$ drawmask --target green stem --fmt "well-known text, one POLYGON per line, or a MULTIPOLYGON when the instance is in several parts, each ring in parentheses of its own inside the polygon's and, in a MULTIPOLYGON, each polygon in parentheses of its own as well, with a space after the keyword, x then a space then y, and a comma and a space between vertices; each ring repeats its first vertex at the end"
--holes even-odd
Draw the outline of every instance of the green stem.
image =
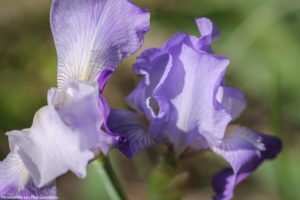
POLYGON ((111 200, 126 200, 126 198, 118 180, 115 174, 111 165, 108 157, 106 156, 100 159, 96 160, 95 164, 97 167, 97 171, 104 184, 104 186, 108 195, 110 199, 111 200))
MULTIPOLYGON (((275 64, 271 71, 273 78, 273 88, 271 88, 269 115, 270 123, 272 130, 275 134, 277 136, 281 138, 284 145, 286 139, 283 133, 282 112, 282 107, 281 96, 282 98, 281 89, 281 74, 280 67, 275 64)), ((283 148, 282 152, 280 154, 275 163, 275 170, 277 181, 279 192, 283 200, 284 199, 297 199, 293 191, 293 188, 290 187, 291 177, 292 177, 288 168, 289 164, 289 161, 286 149, 283 148)))

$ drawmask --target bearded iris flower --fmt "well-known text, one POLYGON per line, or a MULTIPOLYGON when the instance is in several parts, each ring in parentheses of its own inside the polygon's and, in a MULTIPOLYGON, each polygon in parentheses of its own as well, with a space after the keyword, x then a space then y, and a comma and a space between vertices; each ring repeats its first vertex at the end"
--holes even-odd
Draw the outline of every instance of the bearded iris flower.
POLYGON ((199 150, 209 150, 223 157, 231 166, 218 174, 213 179, 213 186, 216 194, 214 198, 218 200, 227 200, 233 196, 234 187, 249 175, 263 160, 273 158, 281 151, 281 142, 278 138, 262 134, 243 127, 235 126, 231 130, 226 131, 229 123, 240 115, 246 105, 244 94, 239 90, 226 85, 224 75, 229 62, 227 58, 212 54, 211 42, 219 37, 219 31, 212 21, 206 18, 195 19, 201 34, 200 38, 180 32, 167 41, 161 48, 153 48, 145 50, 138 58, 133 67, 135 73, 144 77, 136 88, 127 98, 129 104, 136 109, 138 113, 128 111, 114 110, 108 120, 108 124, 112 131, 118 132, 129 138, 137 137, 135 143, 143 145, 131 145, 130 149, 120 149, 130 158, 142 150, 141 146, 147 147, 154 143, 172 143, 179 154, 189 147, 199 150), (137 120, 139 114, 144 114, 150 124, 147 128, 141 120, 137 120), (131 117, 137 123, 125 119, 123 112, 128 112, 127 116, 131 117), (117 124, 121 119, 123 124, 117 124))
POLYGON ((132 54, 142 46, 144 34, 149 30, 149 12, 134 5, 129 0, 53 0, 51 10, 50 22, 58 56, 58 69, 57 74, 58 88, 53 88, 48 91, 48 105, 40 109, 34 116, 32 128, 8 132, 9 144, 11 151, 4 161, 0 163, 0 195, 28 195, 44 196, 56 194, 55 179, 70 170, 82 179, 86 174, 86 167, 89 161, 94 158, 96 152, 99 148, 105 155, 113 145, 124 142, 124 138, 110 131, 106 125, 110 109, 106 100, 101 94, 107 80, 124 58, 132 54))
POLYGON ((201 34, 200 38, 180 32, 170 39, 160 48, 153 48, 144 51, 133 67, 135 73, 144 77, 137 87, 127 98, 129 104, 135 108, 137 112, 125 110, 111 109, 102 93, 104 87, 110 76, 125 57, 129 56, 142 46, 144 34, 149 30, 149 12, 132 4, 129 0, 54 0, 52 4, 50 22, 58 57, 58 69, 57 74, 58 86, 49 90, 47 99, 48 105, 40 109, 35 115, 31 128, 8 132, 10 152, 4 161, 0 162, 0 195, 17 196, 47 196, 56 194, 55 179, 68 171, 72 171, 79 177, 83 178, 86 174, 86 166, 92 160, 99 149, 105 154, 113 147, 117 147, 126 155, 131 158, 146 148, 159 143, 172 143, 179 155, 188 147, 200 150, 209 150, 221 156, 231 165, 213 177, 213 186, 216 193, 214 199, 225 200, 232 198, 235 186, 243 180, 265 160, 273 158, 281 151, 281 142, 278 138, 262 134, 243 127, 235 126, 228 128, 228 124, 240 115, 246 105, 244 95, 240 90, 227 86, 224 77, 229 62, 227 58, 213 54, 211 44, 219 35, 219 30, 208 18, 195 19, 201 34), (148 124, 140 118, 141 114, 146 116, 148 124))

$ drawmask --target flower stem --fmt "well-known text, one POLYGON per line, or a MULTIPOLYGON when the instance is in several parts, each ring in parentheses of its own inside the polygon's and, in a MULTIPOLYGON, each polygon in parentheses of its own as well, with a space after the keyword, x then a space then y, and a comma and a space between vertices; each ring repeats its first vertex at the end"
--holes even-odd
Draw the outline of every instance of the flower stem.
MULTIPOLYGON (((283 127, 282 110, 281 77, 281 73, 280 66, 276 66, 276 63, 271 70, 273 77, 273 84, 271 89, 269 113, 270 123, 272 130, 275 134, 277 136, 281 138, 284 145, 286 142, 286 138, 284 133, 283 135, 283 127)), ((292 179, 292 175, 289 169, 289 160, 286 149, 284 147, 276 161, 274 165, 275 166, 275 170, 279 192, 283 200, 284 199, 297 199, 290 184, 292 179)))
POLYGON ((95 163, 97 167, 97 171, 104 184, 104 186, 108 195, 110 199, 111 200, 126 200, 126 198, 123 191, 120 186, 120 184, 114 172, 109 159, 107 156, 97 159, 95 163))

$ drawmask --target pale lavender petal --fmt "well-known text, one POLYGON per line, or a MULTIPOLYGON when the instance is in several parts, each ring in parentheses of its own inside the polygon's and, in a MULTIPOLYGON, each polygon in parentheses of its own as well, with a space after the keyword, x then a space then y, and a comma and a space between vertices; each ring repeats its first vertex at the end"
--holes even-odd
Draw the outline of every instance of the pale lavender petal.
POLYGON ((197 135, 200 135, 205 138, 208 144, 214 144, 219 142, 223 137, 227 125, 231 119, 231 117, 226 110, 216 99, 216 93, 227 66, 229 62, 226 58, 218 57, 211 54, 197 52, 193 49, 183 44, 179 56, 175 55, 178 49, 175 50, 175 53, 171 52, 172 58, 172 66, 164 81, 154 90, 153 97, 157 99, 167 99, 170 104, 170 108, 168 120, 163 131, 171 140, 175 144, 176 148, 182 149, 194 141, 197 135))
POLYGON ((238 89, 227 86, 220 86, 218 90, 216 98, 228 111, 231 115, 232 116, 232 120, 236 119, 242 112, 245 109, 246 105, 246 100, 242 91, 238 90, 238 89))
POLYGON ((127 110, 112 109, 108 119, 108 125, 109 129, 124 138, 121 140, 116 147, 128 157, 131 158, 142 151, 149 147, 153 146, 156 143, 152 139, 147 133, 147 128, 146 126, 139 117, 141 117, 137 114, 127 110))
POLYGON ((195 138, 200 138, 205 142, 211 144, 219 142, 222 138, 226 127, 231 117, 223 106, 216 99, 216 94, 228 63, 227 59, 203 52, 200 52, 184 44, 171 47, 169 53, 162 54, 153 59, 150 65, 148 80, 145 78, 137 89, 128 98, 129 101, 134 102, 141 111, 144 112, 151 123, 150 130, 155 130, 150 132, 154 138, 161 140, 168 137, 175 145, 177 149, 181 150, 193 142, 194 143, 195 138))
POLYGON ((164 44, 162 48, 159 49, 155 48, 145 50, 137 59, 137 62, 133 66, 133 71, 138 74, 145 76, 141 81, 137 87, 127 98, 128 103, 134 108, 135 108, 140 112, 145 114, 152 125, 149 127, 152 134, 158 134, 160 131, 164 121, 167 121, 169 108, 169 104, 168 100, 158 96, 153 97, 153 93, 154 89, 159 87, 159 84, 163 83, 172 66, 172 58, 169 53, 170 49, 181 49, 182 42, 185 41, 191 45, 188 35, 182 32, 179 32, 173 37, 164 44))
POLYGON ((26 198, 34 196, 36 200, 40 200, 39 196, 56 197, 56 189, 55 182, 52 182, 41 188, 37 188, 34 184, 31 178, 28 170, 27 170, 18 154, 15 152, 11 152, 0 164, 0 199, 16 199, 16 196, 19 196, 25 199, 26 198))
POLYGON ((235 186, 243 180, 253 172, 263 161, 268 159, 272 159, 281 151, 282 145, 281 140, 275 137, 262 134, 243 127, 235 127, 233 130, 226 134, 221 144, 218 146, 211 147, 211 150, 221 156, 230 164, 232 168, 227 168, 217 174, 213 178, 213 185, 214 189, 217 194, 214 197, 214 199, 219 200, 230 200, 233 196, 235 186))
POLYGON ((134 53, 143 43, 144 34, 149 30, 149 20, 150 16, 148 10, 136 6, 127 0, 54 0, 51 9, 51 27, 58 55, 58 86, 60 89, 65 81, 70 80, 97 81, 100 74, 103 70, 109 70, 114 71, 124 58, 134 53))
POLYGON ((197 44, 199 39, 194 36, 190 36, 183 32, 179 32, 171 38, 164 44, 162 48, 151 48, 144 51, 141 55, 137 57, 137 61, 132 68, 135 73, 144 76, 144 77, 141 81, 137 87, 127 98, 128 103, 134 108, 141 112, 146 114, 149 118, 149 113, 152 114, 151 108, 145 104, 146 100, 147 99, 151 98, 153 91, 157 86, 159 82, 163 82, 160 80, 165 77, 164 74, 167 74, 170 67, 167 68, 170 62, 171 56, 170 58, 169 51, 172 49, 181 49, 181 45, 184 43, 193 48, 198 50, 197 44))
POLYGON ((206 18, 196 18, 195 20, 198 27, 200 34, 201 32, 201 37, 199 38, 195 36, 187 34, 181 31, 176 34, 171 38, 160 48, 151 48, 144 51, 141 55, 137 57, 137 62, 133 66, 133 71, 137 74, 146 76, 147 81, 150 71, 154 65, 150 64, 154 61, 153 60, 162 55, 169 52, 172 49, 176 48, 184 43, 188 46, 198 51, 204 51, 210 53, 212 53, 211 47, 211 43, 215 40, 219 38, 220 34, 218 29, 212 21, 206 18))
POLYGON ((86 83, 78 82, 70 82, 64 86, 61 90, 51 89, 48 93, 48 105, 37 112, 31 128, 21 131, 15 131, 8 134, 11 146, 18 146, 20 150, 18 152, 27 168, 30 172, 36 185, 40 187, 53 180, 57 177, 63 174, 69 170, 73 172, 78 176, 82 178, 86 176, 86 167, 88 163, 94 156, 93 149, 100 148, 105 154, 117 141, 117 137, 106 132, 105 127, 106 119, 109 113, 109 109, 105 99, 99 93, 98 83, 86 83))
POLYGON ((152 95, 153 91, 161 81, 164 77, 164 74, 166 74, 170 67, 168 67, 170 62, 170 58, 169 54, 166 53, 155 57, 155 59, 150 63, 151 67, 148 72, 148 73, 138 86, 127 98, 129 104, 135 105, 138 110, 145 114, 149 118, 147 119, 151 119, 155 118, 155 112, 158 110, 154 108, 150 105, 151 98, 153 101, 152 95))
MULTIPOLYGON (((217 98, 220 103, 225 107, 231 115, 233 119, 232 120, 236 119, 239 116, 246 106, 246 100, 245 100, 243 92, 235 88, 230 87, 226 86, 225 81, 223 77, 222 83, 219 89, 218 88, 217 98)), ((196 45, 194 43, 194 48, 198 49, 200 51, 205 51, 211 53, 212 53, 212 50, 211 43, 215 40, 219 39, 220 35, 220 31, 219 30, 214 23, 210 19, 206 18, 198 18, 200 19, 196 19, 196 22, 201 35, 196 45)))
POLYGON ((12 152, 14 153, 9 153, 7 157, 1 162, 0 163, 0 194, 4 195, 4 194, 8 195, 9 194, 15 194, 24 189, 30 178, 30 176, 29 172, 25 167, 22 161, 18 155, 19 154, 12 152))
POLYGON ((30 172, 35 183, 38 187, 42 187, 49 182, 55 180, 55 178, 65 173, 70 170, 77 174, 77 176, 82 177, 86 176, 86 167, 89 160, 93 158, 93 153, 87 149, 81 149, 81 139, 80 134, 74 133, 72 129, 65 125, 58 115, 51 111, 51 107, 47 106, 39 110, 36 114, 34 119, 32 128, 28 131, 15 131, 8 133, 11 142, 20 147, 19 154, 23 161, 26 167, 30 172))
POLYGON ((134 72, 144 77, 137 87, 127 98, 128 102, 140 112, 145 114, 150 123, 149 132, 153 138, 159 141, 166 139, 166 138, 173 142, 179 151, 190 145, 197 149, 205 148, 213 144, 219 144, 224 135, 227 124, 241 113, 245 106, 245 100, 241 91, 224 85, 224 74, 229 62, 226 58, 212 54, 211 47, 211 42, 219 37, 219 32, 213 22, 205 18, 199 18, 196 22, 201 33, 201 38, 191 36, 183 32, 179 32, 171 38, 160 48, 154 48, 145 50, 138 58, 133 67, 134 72))
POLYGON ((70 126, 74 130, 79 131, 82 138, 81 148, 87 149, 100 148, 104 154, 107 154, 110 149, 116 141, 115 135, 108 134, 111 132, 106 128, 106 120, 109 114, 110 110, 108 104, 106 100, 98 91, 98 83, 77 82, 79 81, 66 84, 62 91, 57 92, 57 94, 53 98, 53 104, 56 105, 64 104, 66 101, 66 99, 70 99, 68 103, 60 107, 58 111, 60 116, 64 122, 70 126), (85 144, 86 146, 82 146, 85 144))

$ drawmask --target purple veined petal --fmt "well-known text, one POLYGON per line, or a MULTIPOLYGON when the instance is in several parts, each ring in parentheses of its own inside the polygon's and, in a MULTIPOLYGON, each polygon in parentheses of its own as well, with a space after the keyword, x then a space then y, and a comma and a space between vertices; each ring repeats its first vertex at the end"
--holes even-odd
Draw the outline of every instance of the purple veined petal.
POLYGON ((24 198, 24 199, 30 197, 34 196, 36 200, 40 200, 39 196, 44 196, 51 197, 55 200, 56 194, 56 189, 55 182, 50 183, 41 188, 37 188, 34 184, 27 169, 24 165, 19 155, 15 152, 11 152, 0 164, 0 196, 6 199, 15 199, 16 196, 24 198))
POLYGON ((210 144, 217 143, 221 141, 227 125, 231 119, 230 115, 223 105, 218 102, 216 98, 216 94, 228 63, 227 59, 204 52, 200 52, 185 44, 177 44, 178 40, 176 38, 174 47, 168 44, 170 51, 168 54, 162 54, 153 59, 149 65, 152 67, 148 69, 149 76, 148 80, 144 79, 137 88, 128 98, 129 101, 134 102, 141 111, 145 113, 150 122, 150 132, 153 138, 161 140, 166 137, 171 140, 179 151, 185 148, 188 144, 195 143, 195 138, 201 138, 202 141, 210 144))
POLYGON ((135 104, 138 109, 146 115, 150 122, 150 132, 155 139, 162 140, 167 136, 175 145, 179 151, 186 147, 189 143, 195 143, 194 138, 201 138, 206 145, 220 142, 225 132, 226 127, 231 119, 230 113, 216 98, 217 91, 223 78, 224 73, 229 62, 225 58, 201 51, 197 51, 192 45, 186 45, 187 43, 182 43, 182 38, 187 36, 179 34, 167 42, 162 48, 160 53, 153 50, 146 51, 138 61, 135 67, 141 69, 144 65, 149 67, 142 69, 149 74, 142 80, 140 84, 127 99, 131 104, 135 104), (151 104, 158 105, 158 110, 151 106, 150 100, 156 102, 151 104), (167 54, 165 48, 169 49, 167 54), (171 45, 174 40, 174 46, 171 45), (161 127, 165 127, 163 131, 161 127), (155 112, 157 116, 153 115, 155 112))
POLYGON ((70 170, 75 173, 78 177, 83 178, 86 174, 86 167, 88 163, 94 156, 93 150, 99 148, 106 154, 117 141, 117 137, 108 133, 102 128, 105 124, 106 119, 109 112, 108 106, 105 99, 99 93, 99 88, 97 83, 78 82, 67 82, 61 90, 53 89, 49 90, 48 95, 48 106, 41 108, 36 114, 31 128, 21 131, 15 131, 8 133, 11 146, 19 146, 19 154, 28 170, 29 170, 35 184, 39 187, 43 186, 54 179, 70 170))
POLYGON ((216 193, 213 199, 220 200, 230 200, 233 196, 235 186, 243 180, 248 176, 265 160, 272 159, 281 151, 282 145, 281 141, 279 138, 262 134, 243 127, 236 127, 227 134, 226 134, 222 142, 219 146, 215 146, 211 147, 212 151, 221 156, 230 164, 232 168, 227 168, 220 172, 214 176, 212 181, 214 189, 216 193))
POLYGON ((138 111, 145 114, 149 117, 149 113, 151 114, 153 111, 144 103, 150 99, 154 89, 164 76, 169 68, 165 68, 171 63, 169 53, 170 49, 178 49, 180 50, 183 43, 199 51, 198 46, 199 37, 191 36, 183 32, 179 32, 171 38, 160 48, 151 48, 144 51, 141 55, 137 57, 137 61, 132 68, 135 73, 144 76, 144 77, 137 87, 127 98, 127 102, 134 108, 138 111))
POLYGON ((97 81, 100 74, 103 70, 109 70, 113 71, 121 63, 122 59, 132 54, 142 46, 144 34, 149 30, 150 16, 148 10, 136 6, 127 0, 54 0, 52 5, 50 17, 52 31, 58 56, 58 88, 60 89, 65 81, 81 80, 86 81, 97 81))
POLYGON ((179 32, 171 38, 160 48, 151 48, 144 51, 141 55, 137 57, 137 62, 133 65, 132 69, 136 74, 143 75, 144 77, 137 87, 127 98, 128 103, 134 108, 143 113, 147 115, 152 112, 149 107, 145 104, 145 100, 150 99, 154 89, 157 85, 161 78, 163 78, 163 74, 167 74, 166 67, 170 59, 169 52, 173 50, 173 57, 179 56, 180 52, 176 52, 176 48, 180 51, 182 43, 192 48, 197 51, 203 52, 209 49, 208 53, 211 53, 211 48, 210 46, 211 42, 219 37, 219 33, 218 29, 213 22, 206 18, 199 18, 195 20, 201 34, 200 38, 193 36, 187 34, 183 32, 179 32))
MULTIPOLYGON (((231 117, 227 112, 227 111, 216 99, 216 94, 225 71, 229 63, 228 59, 203 52, 198 52, 184 44, 183 43, 179 56, 175 55, 171 51, 172 59, 172 66, 164 81, 153 91, 153 98, 158 97, 166 99, 170 102, 169 120, 166 124, 163 132, 171 139, 177 149, 183 149, 192 142, 194 142, 195 136, 200 135, 205 138, 208 144, 216 144, 222 139, 227 125, 231 119, 231 117)), ((176 48, 175 54, 178 50, 176 48)))
POLYGON ((162 141, 167 136, 177 147, 177 149, 182 149, 189 144, 197 149, 205 149, 212 144, 216 145, 220 143, 224 135, 227 124, 233 119, 240 115, 245 107, 246 102, 242 92, 234 88, 225 85, 224 74, 229 62, 226 58, 212 54, 211 47, 211 42, 219 37, 219 31, 212 21, 206 18, 198 18, 196 22, 202 37, 191 36, 183 32, 179 32, 171 38, 160 48, 153 48, 145 50, 137 59, 137 61, 133 66, 133 70, 136 74, 143 75, 143 78, 137 87, 126 99, 132 107, 145 114, 150 123, 149 132, 155 140, 162 141), (185 107, 189 105, 188 109, 185 107))
POLYGON ((14 153, 9 153, 7 157, 1 162, 0 163, 0 194, 5 195, 11 195, 16 194, 24 189, 30 178, 30 174, 28 170, 27 170, 18 154, 13 152, 14 153))
POLYGON ((108 70, 103 70, 100 75, 98 79, 99 89, 99 93, 102 94, 102 92, 107 82, 107 81, 110 77, 114 71, 107 69, 108 70))
POLYGON ((220 86, 217 92, 216 99, 217 97, 218 102, 220 102, 228 111, 231 115, 232 116, 232 120, 236 119, 242 112, 245 109, 246 105, 246 100, 242 91, 238 90, 238 89, 227 86, 220 86))
POLYGON ((154 145, 156 143, 152 139, 147 132, 147 128, 144 122, 139 118, 138 114, 127 110, 112 109, 108 119, 108 126, 110 130, 116 133, 124 139, 120 141, 116 147, 129 158, 131 158, 145 149, 154 145))

